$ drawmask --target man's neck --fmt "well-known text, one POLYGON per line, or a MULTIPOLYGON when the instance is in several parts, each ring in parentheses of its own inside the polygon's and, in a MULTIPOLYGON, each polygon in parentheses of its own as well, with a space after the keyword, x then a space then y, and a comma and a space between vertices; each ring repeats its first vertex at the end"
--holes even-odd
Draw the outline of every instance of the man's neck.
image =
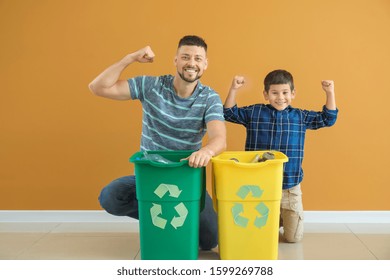
POLYGON ((177 95, 182 98, 189 98, 192 94, 194 92, 195 88, 197 85, 198 81, 195 81, 191 83, 189 83, 183 80, 179 77, 175 76, 173 82, 173 86, 177 95))

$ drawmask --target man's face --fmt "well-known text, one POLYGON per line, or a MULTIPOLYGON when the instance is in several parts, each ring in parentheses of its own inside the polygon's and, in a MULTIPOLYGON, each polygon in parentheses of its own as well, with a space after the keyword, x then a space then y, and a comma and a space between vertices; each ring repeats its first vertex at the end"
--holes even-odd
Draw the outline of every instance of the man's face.
POLYGON ((294 98, 295 98, 295 90, 291 91, 290 85, 288 84, 271 84, 268 92, 264 91, 263 93, 266 100, 276 109, 280 111, 283 110, 289 106, 294 98))
POLYGON ((176 55, 175 59, 175 63, 177 70, 177 72, 181 79, 189 83, 195 82, 202 77, 204 71, 207 67, 208 63, 205 50, 204 48, 197 46, 186 46, 184 45, 179 48, 176 55))

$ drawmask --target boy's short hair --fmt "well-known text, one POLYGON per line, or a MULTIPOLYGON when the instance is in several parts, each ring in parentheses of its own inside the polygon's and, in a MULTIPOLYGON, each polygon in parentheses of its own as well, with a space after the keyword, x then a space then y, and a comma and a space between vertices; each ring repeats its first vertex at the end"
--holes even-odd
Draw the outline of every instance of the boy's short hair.
POLYGON ((207 45, 204 39, 198 36, 194 35, 186 35, 188 36, 184 36, 179 42, 178 47, 179 48, 182 46, 196 46, 203 47, 207 53, 207 45))
POLYGON ((264 80, 264 88, 266 92, 268 92, 270 88, 271 85, 276 84, 289 84, 292 92, 294 89, 294 85, 293 76, 288 71, 278 69, 280 70, 275 70, 267 74, 267 75, 264 80))

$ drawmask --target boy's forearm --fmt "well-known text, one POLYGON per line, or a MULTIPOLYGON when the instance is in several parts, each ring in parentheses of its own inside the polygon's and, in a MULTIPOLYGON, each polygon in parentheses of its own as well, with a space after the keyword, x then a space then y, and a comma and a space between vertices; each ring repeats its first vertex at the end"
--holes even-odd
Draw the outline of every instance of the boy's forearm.
POLYGON ((236 106, 236 98, 237 90, 235 89, 230 89, 230 90, 224 104, 225 109, 226 108, 230 108, 234 106, 235 104, 236 106))
POLYGON ((325 91, 326 95, 326 102, 325 107, 329 110, 335 110, 338 108, 336 107, 335 94, 334 81, 332 80, 322 80, 321 85, 322 83, 322 89, 325 91))
POLYGON ((332 110, 336 110, 337 108, 336 103, 335 96, 334 92, 327 92, 326 95, 326 103, 325 105, 327 109, 332 110))

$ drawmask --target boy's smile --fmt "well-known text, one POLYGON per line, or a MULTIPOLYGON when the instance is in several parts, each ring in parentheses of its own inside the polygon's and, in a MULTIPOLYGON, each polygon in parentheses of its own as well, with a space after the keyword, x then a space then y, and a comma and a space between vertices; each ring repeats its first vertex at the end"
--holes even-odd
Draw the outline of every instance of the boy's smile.
POLYGON ((265 100, 267 100, 271 106, 272 105, 275 109, 281 111, 287 108, 295 97, 295 90, 291 91, 290 85, 288 84, 271 84, 268 92, 265 91, 263 92, 265 100))

